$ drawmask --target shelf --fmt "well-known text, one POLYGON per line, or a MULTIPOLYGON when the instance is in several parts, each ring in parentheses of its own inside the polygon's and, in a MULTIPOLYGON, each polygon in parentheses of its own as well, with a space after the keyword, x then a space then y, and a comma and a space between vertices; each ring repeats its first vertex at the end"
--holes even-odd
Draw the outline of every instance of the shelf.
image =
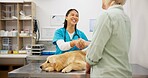
MULTIPOLYGON (((16 21, 18 19, 13 19, 10 18, 6 19, 0 19, 2 21, 14 21, 12 20, 16 21)), ((20 19, 18 20, 23 21, 28 20, 29 21, 33 19, 31 18, 27 18, 29 19, 20 19)))
POLYGON ((31 38, 33 36, 18 36, 21 38, 31 38))
POLYGON ((7 50, 7 48, 5 49, 3 48, 5 47, 3 42, 2 41, 6 38, 10 38, 10 42, 12 43, 8 44, 9 46, 12 45, 11 49, 14 50, 18 51, 25 47, 25 46, 29 44, 29 45, 33 45, 35 44, 35 40, 32 35, 29 34, 34 34, 33 29, 34 29, 34 25, 33 16, 34 18, 36 13, 35 8, 36 7, 35 3, 31 2, 21 2, 23 3, 17 2, 12 2, 14 3, 8 2, 10 3, 5 2, 1 2, 0 5, 0 34, 1 34, 0 39, 0 50, 4 49, 5 50, 7 50), (11 33, 11 31, 15 31, 18 33, 13 33, 13 32, 11 33), (13 34, 13 36, 10 36, 9 34, 13 34), (20 37, 20 33, 22 34, 20 37), (8 34, 6 33, 8 32, 8 34), (2 32, 2 35, 1 33, 2 32), (27 34, 29 35, 26 35, 27 34))
POLYGON ((22 21, 28 20, 32 20, 32 18, 28 18, 30 19, 18 19, 22 21))
POLYGON ((17 21, 17 19, 0 19, 2 21, 17 21))
POLYGON ((6 37, 7 38, 16 38, 18 36, 0 36, 0 38, 6 37))

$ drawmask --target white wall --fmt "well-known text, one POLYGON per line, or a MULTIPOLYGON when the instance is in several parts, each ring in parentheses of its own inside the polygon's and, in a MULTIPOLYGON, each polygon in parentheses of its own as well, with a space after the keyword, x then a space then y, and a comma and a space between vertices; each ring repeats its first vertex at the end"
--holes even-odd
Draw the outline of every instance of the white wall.
POLYGON ((35 17, 39 20, 40 24, 40 28, 45 27, 50 27, 50 15, 54 14, 61 15, 65 15, 67 11, 71 8, 74 8, 78 10, 79 12, 80 18, 79 16, 79 21, 77 27, 85 33, 90 40, 91 38, 92 33, 90 32, 89 31, 89 19, 95 19, 97 17, 101 10, 101 4, 102 3, 98 2, 102 0, 43 0, 45 1, 41 0, 34 0, 34 1, 36 4, 36 16, 38 17, 35 17))
POLYGON ((139 64, 143 66, 148 68, 148 60, 147 62, 148 56, 148 9, 145 9, 148 7, 147 3, 148 5, 148 0, 130 0, 130 10, 131 14, 130 14, 132 25, 132 36, 131 51, 130 50, 131 56, 131 62, 137 64, 139 64))

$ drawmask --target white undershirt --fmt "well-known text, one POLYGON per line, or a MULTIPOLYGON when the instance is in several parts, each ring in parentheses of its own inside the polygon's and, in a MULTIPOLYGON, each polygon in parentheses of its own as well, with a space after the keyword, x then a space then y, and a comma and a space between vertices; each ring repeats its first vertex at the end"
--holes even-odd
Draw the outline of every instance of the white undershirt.
MULTIPOLYGON (((65 41, 61 39, 62 40, 57 40, 57 44, 60 50, 64 51, 68 50, 72 48, 70 45, 70 40, 69 42, 65 42, 65 41)), ((71 40, 74 34, 74 31, 73 33, 69 33, 68 31, 68 33, 70 37, 71 40)))

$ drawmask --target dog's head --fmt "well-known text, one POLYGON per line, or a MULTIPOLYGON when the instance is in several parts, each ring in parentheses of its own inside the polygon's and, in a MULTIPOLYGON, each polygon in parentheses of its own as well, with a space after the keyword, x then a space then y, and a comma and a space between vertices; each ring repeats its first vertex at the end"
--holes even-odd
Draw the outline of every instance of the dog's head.
POLYGON ((58 59, 58 55, 51 55, 53 56, 48 56, 45 62, 42 64, 40 66, 41 69, 48 72, 49 71, 55 71, 53 70, 59 71, 63 68, 59 58, 58 59))
POLYGON ((56 56, 54 55, 52 56, 48 56, 45 62, 42 64, 40 66, 41 69, 47 71, 54 71, 55 69, 54 70, 55 65, 55 61, 56 62, 54 57, 56 56))

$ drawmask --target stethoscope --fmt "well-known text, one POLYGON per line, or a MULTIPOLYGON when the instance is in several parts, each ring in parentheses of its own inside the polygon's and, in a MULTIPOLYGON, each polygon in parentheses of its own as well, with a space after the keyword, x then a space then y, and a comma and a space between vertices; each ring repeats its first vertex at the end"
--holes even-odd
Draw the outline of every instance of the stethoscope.
MULTIPOLYGON (((76 30, 73 36, 71 40, 71 42, 73 38, 74 40, 75 35, 76 36, 79 38, 81 37, 77 34, 77 30, 76 30)), ((66 43, 66 28, 65 31, 64 36, 64 40, 66 43)))

